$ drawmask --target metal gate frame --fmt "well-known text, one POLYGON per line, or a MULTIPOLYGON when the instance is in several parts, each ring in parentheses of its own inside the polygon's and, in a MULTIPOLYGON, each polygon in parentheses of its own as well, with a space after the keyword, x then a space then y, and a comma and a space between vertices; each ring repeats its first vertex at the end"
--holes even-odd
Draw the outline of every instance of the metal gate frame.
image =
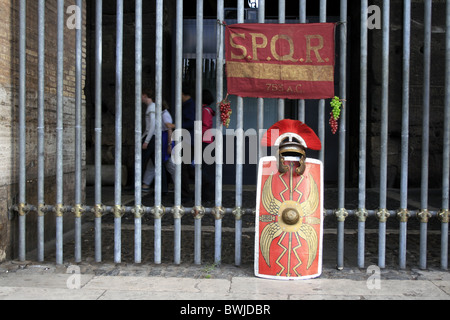
MULTIPOLYGON (((183 208, 181 200, 181 165, 176 165, 175 198, 174 208, 164 208, 161 197, 161 124, 163 41, 163 0, 156 0, 156 122, 155 205, 151 208, 142 206, 141 181, 141 133, 142 45, 142 0, 136 0, 136 28, 135 155, 135 204, 132 208, 121 204, 121 144, 115 146, 115 206, 103 206, 101 196, 101 156, 102 122, 101 118, 102 16, 102 0, 96 0, 96 31, 95 160, 95 205, 91 207, 81 205, 81 183, 82 163, 81 159, 82 109, 82 30, 77 30, 76 36, 75 177, 75 206, 64 205, 62 195, 62 142, 63 74, 64 0, 58 0, 57 122, 56 134, 57 138, 56 198, 55 205, 44 205, 43 137, 44 117, 44 68, 45 0, 39 0, 39 58, 38 141, 38 203, 34 205, 27 204, 25 192, 26 180, 25 149, 26 111, 26 0, 20 0, 19 83, 19 203, 11 208, 19 214, 19 260, 24 261, 26 257, 25 229, 26 215, 34 211, 38 216, 38 261, 44 261, 43 216, 48 212, 56 213, 56 264, 63 264, 63 216, 65 212, 73 212, 75 219, 75 262, 81 262, 81 215, 91 211, 95 216, 95 260, 101 262, 101 235, 102 215, 109 213, 114 214, 114 263, 121 263, 121 218, 124 213, 133 213, 135 217, 135 263, 141 263, 141 224, 143 214, 153 214, 155 227, 155 241, 154 264, 161 264, 161 218, 166 213, 173 214, 175 246, 174 263, 180 264, 181 220, 184 213, 191 212, 195 217, 195 264, 201 264, 201 219, 206 212, 215 215, 215 263, 221 262, 222 218, 224 214, 235 214, 235 265, 241 265, 242 214, 254 210, 242 208, 242 160, 236 166, 236 202, 234 208, 222 208, 222 164, 216 165, 215 207, 203 208, 201 196, 201 164, 195 164, 195 207, 183 208)), ((407 210, 408 178, 410 38, 411 28, 411 0, 404 0, 403 35, 403 70, 401 200, 400 209, 388 209, 386 204, 387 188, 388 103, 390 0, 383 0, 382 17, 382 102, 380 178, 380 201, 378 210, 366 210, 367 109, 368 0, 361 0, 360 92, 359 199, 358 210, 346 210, 345 205, 346 104, 345 100, 339 131, 339 208, 325 210, 327 216, 335 216, 338 222, 337 233, 337 268, 344 268, 344 226, 346 218, 350 215, 358 217, 358 267, 364 267, 366 217, 376 217, 379 222, 378 266, 385 268, 386 220, 396 215, 400 219, 399 268, 406 269, 406 246, 407 224, 409 216, 417 216, 420 221, 420 268, 426 269, 427 223, 429 218, 439 218, 441 222, 441 268, 446 270, 448 266, 448 245, 450 146, 450 1, 446 1, 446 30, 445 107, 441 211, 428 211, 428 164, 429 142, 428 136, 430 97, 431 0, 424 0, 425 32, 424 55, 422 179, 421 210, 407 210)), ((123 0, 117 0, 116 90, 116 141, 121 141, 122 115, 123 0)), ((183 0, 176 0, 176 38, 175 121, 177 129, 181 129, 181 92, 183 49, 183 0)), ((339 97, 346 99, 347 34, 347 0, 340 0, 339 51, 340 62, 339 97)), ((202 74, 203 20, 203 0, 197 0, 197 74, 202 74)), ((217 66, 224 65, 223 28, 217 28, 217 66)), ((319 102, 319 136, 325 146, 325 100, 319 102)), ((217 68, 217 103, 223 99, 223 68, 217 68)), ((258 99, 257 130, 263 129, 264 99, 258 99)), ((237 129, 243 129, 243 99, 238 97, 237 110, 237 129)), ((265 23, 265 0, 259 0, 258 23, 265 23)), ((306 0, 299 0, 300 23, 306 23, 306 0)), ((224 0, 217 0, 217 21, 224 21, 224 0)), ((237 22, 244 23, 244 0, 238 0, 237 22)), ((216 158, 219 163, 223 163, 222 140, 217 138, 216 158)), ((285 23, 285 0, 279 0, 279 23, 285 23)), ((320 0, 320 22, 326 22, 326 0, 320 0)), ((299 101, 299 120, 305 120, 305 101, 299 101)), ((196 77, 196 94, 201 97, 202 77, 196 77)), ((284 118, 284 100, 278 100, 279 119, 284 118)), ((196 103, 197 121, 201 121, 201 100, 196 103)), ((243 150, 237 147, 237 159, 243 159, 243 150)), ((222 133, 222 125, 218 116, 216 126, 222 133)), ((238 135, 238 144, 242 145, 244 135, 238 135)), ((323 162, 325 147, 318 156, 323 162)), ((82 7, 83 0, 77 0, 77 6, 82 7)))

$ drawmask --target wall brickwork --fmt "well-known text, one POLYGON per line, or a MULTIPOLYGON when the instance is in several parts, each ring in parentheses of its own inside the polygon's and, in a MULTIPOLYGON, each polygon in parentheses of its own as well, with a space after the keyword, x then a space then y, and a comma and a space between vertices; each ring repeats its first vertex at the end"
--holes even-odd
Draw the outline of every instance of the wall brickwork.
MULTIPOLYGON (((0 159, 0 171, 0 260, 15 257, 17 244, 14 240, 16 236, 17 219, 8 219, 8 207, 18 201, 18 145, 19 129, 18 125, 19 101, 18 97, 19 87, 19 0, 0 0, 0 11, 2 18, 0 25, 0 159)), ((27 1, 26 16, 27 29, 26 34, 26 174, 27 181, 26 192, 26 203, 37 206, 37 135, 38 79, 38 1, 27 1)), ((56 142, 56 104, 57 76, 57 0, 47 0, 45 8, 45 122, 44 126, 45 152, 45 204, 55 204, 56 142)), ((75 142, 75 29, 69 29, 65 24, 64 53, 64 132, 63 152, 64 182, 64 201, 68 204, 73 204, 74 172, 75 168, 74 156, 75 142)), ((27 251, 33 250, 36 245, 36 214, 32 212, 27 215, 27 251)), ((46 238, 54 238, 54 214, 46 214, 46 238)), ((75 4, 75 0, 66 0, 65 5, 65 21, 73 14, 67 12, 67 7, 75 4)), ((83 89, 85 80, 85 34, 83 34, 83 89)), ((71 221, 66 221, 64 228, 71 228, 71 221)), ((83 123, 85 123, 84 100, 83 96, 83 123)), ((85 158, 85 148, 83 147, 83 163, 85 158)), ((85 17, 85 9, 82 16, 85 17)))

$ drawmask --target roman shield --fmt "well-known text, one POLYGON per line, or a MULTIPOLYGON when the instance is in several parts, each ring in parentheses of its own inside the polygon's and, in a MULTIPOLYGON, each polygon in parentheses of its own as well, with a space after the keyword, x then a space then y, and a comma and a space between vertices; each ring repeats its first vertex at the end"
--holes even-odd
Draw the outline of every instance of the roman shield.
POLYGON ((298 159, 286 158, 284 163, 287 170, 281 174, 278 170, 277 157, 262 157, 259 166, 257 191, 255 241, 255 275, 259 277, 285 280, 314 278, 320 276, 322 269, 323 202, 323 166, 321 161, 307 158, 305 162, 306 168, 301 176, 295 170, 299 165, 298 159))

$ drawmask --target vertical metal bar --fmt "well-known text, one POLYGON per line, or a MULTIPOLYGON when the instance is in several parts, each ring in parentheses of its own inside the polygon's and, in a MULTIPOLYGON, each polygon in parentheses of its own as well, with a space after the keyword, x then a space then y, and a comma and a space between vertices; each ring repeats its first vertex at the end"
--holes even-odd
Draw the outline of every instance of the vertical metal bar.
MULTIPOLYGON (((264 99, 262 98, 257 98, 257 117, 258 139, 258 161, 263 155, 263 147, 260 143, 261 140, 263 136, 264 122, 264 99)), ((258 23, 264 23, 265 21, 265 0, 260 0, 259 2, 258 15, 258 23)))
MULTIPOLYGON (((389 216, 389 212, 385 207, 386 196, 381 195, 386 193, 385 188, 386 190, 386 184, 381 182, 380 187, 380 208, 377 212, 377 216, 379 220, 379 232, 378 239, 379 237, 378 248, 378 266, 381 268, 385 268, 386 232, 386 221, 389 216), (384 202, 384 207, 382 206, 384 202)), ((384 177, 386 170, 386 166, 381 165, 380 171, 380 175, 384 177)), ((383 137, 388 137, 382 134, 382 138, 382 140, 386 140, 383 137)), ((387 117, 381 122, 387 121, 387 117)), ((380 149, 384 149, 383 147, 380 149)), ((387 144, 387 138, 386 141, 387 144)))
POLYGON ((121 263, 121 218, 122 216, 120 211, 121 207, 121 206, 116 204, 114 207, 114 263, 121 263))
POLYGON ((368 27, 367 23, 368 13, 368 0, 361 0, 361 14, 360 18, 361 22, 361 27, 360 64, 360 108, 359 159, 358 212, 359 221, 358 222, 358 266, 363 269, 364 266, 365 242, 365 232, 366 180, 366 164, 367 120, 367 68, 368 46, 368 27))
MULTIPOLYGON (((213 211, 215 218, 215 247, 214 260, 216 264, 220 264, 221 256, 221 252, 220 248, 221 242, 221 226, 222 221, 218 212, 222 211, 222 188, 223 166, 223 125, 219 116, 216 116, 216 135, 215 139, 216 145, 215 153, 216 159, 215 186, 215 207, 213 211)), ((220 24, 217 28, 217 45, 216 43, 217 55, 216 82, 216 101, 218 105, 223 99, 224 53, 224 27, 220 24)), ((220 23, 224 21, 224 0, 217 0, 217 19, 220 23)))
POLYGON ((344 230, 345 219, 348 214, 345 209, 345 155, 346 133, 346 73, 346 53, 347 49, 346 45, 347 39, 347 0, 341 0, 340 7, 340 20, 342 23, 340 26, 340 87, 340 97, 343 101, 341 116, 341 122, 339 132, 339 146, 338 179, 339 183, 338 188, 338 231, 337 235, 338 239, 337 264, 338 269, 343 269, 344 265, 344 230))
POLYGON ((389 23, 390 0, 384 0, 383 5, 383 21, 382 54, 382 84, 381 107, 381 129, 380 136, 381 136, 380 147, 380 208, 386 209, 387 187, 387 167, 388 133, 388 107, 389 99, 388 101, 389 79, 389 33, 390 27, 389 23))
POLYGON ((306 23, 306 0, 299 0, 299 15, 300 23, 306 23))
POLYGON ((300 23, 306 23, 306 0, 299 0, 299 17, 300 23))
POLYGON ((179 218, 174 218, 174 231, 175 229, 174 236, 174 263, 176 264, 180 264, 181 262, 181 217, 179 218))
POLYGON ((319 100, 319 113, 318 117, 319 125, 318 129, 319 137, 322 143, 322 147, 320 151, 319 152, 319 160, 323 163, 325 163, 325 124, 324 126, 325 120, 325 101, 326 100, 323 99, 319 100))
POLYGON ((279 0, 278 3, 279 13, 278 11, 279 16, 279 20, 278 18, 280 24, 284 24, 286 19, 286 13, 285 15, 286 5, 286 0, 279 0))
MULTIPOLYGON (((163 61, 162 57, 163 51, 163 0, 156 0, 156 51, 155 55, 156 59, 155 86, 155 96, 156 112, 155 116, 156 120, 155 127, 155 207, 159 211, 161 208, 161 197, 162 153, 162 72, 163 61)), ((161 263, 161 219, 163 214, 156 214, 154 222, 155 232, 154 237, 155 235, 154 247, 155 245, 154 259, 157 264, 161 263)))
POLYGON ((21 261, 25 261, 26 259, 26 216, 24 215, 20 215, 19 218, 19 260, 21 261))
MULTIPOLYGON (((238 96, 237 105, 237 116, 236 133, 237 137, 236 148, 236 178, 235 201, 236 210, 235 229, 235 264, 240 266, 240 262, 242 231, 242 222, 240 213, 242 205, 242 196, 243 174, 244 150, 244 134, 243 130, 244 126, 243 105, 243 98, 238 96)), ((237 19, 238 23, 244 23, 244 0, 238 0, 238 15, 237 19)))
POLYGON ((358 243, 357 248, 358 252, 357 257, 357 263, 359 268, 364 268, 365 258, 365 218, 359 218, 358 223, 358 243))
MULTIPOLYGON (((142 10, 142 0, 136 0, 135 7, 136 22, 135 37, 135 178, 135 210, 138 211, 142 204, 142 192, 141 188, 142 172, 142 90, 142 10)), ((140 213, 135 212, 135 232, 134 236, 135 240, 134 256, 135 263, 141 263, 142 245, 142 218, 140 213)))
POLYGON ((161 224, 161 220, 162 216, 155 216, 154 225, 155 230, 154 233, 154 263, 157 264, 161 264, 162 260, 161 259, 161 247, 162 243, 161 238, 162 233, 161 224))
POLYGON ((201 263, 201 230, 202 222, 201 217, 199 217, 195 219, 194 220, 194 263, 198 265, 202 264, 201 263))
POLYGON ((195 205, 200 207, 201 203, 202 177, 202 101, 203 55, 203 0, 197 0, 196 32, 196 90, 196 104, 195 106, 196 118, 194 135, 195 161, 195 205))
MULTIPOLYGON (((319 153, 319 159, 324 165, 325 161, 325 99, 319 100, 318 117, 318 135, 322 143, 322 147, 319 153)), ((337 234, 338 242, 337 251, 338 269, 343 269, 343 248, 344 250, 343 240, 344 232, 342 219, 338 219, 338 230, 337 228, 338 236, 337 234)), ((320 22, 325 24, 326 20, 327 8, 327 0, 320 0, 320 22)))
POLYGON ((446 270, 448 269, 448 237, 449 227, 448 218, 446 221, 442 221, 441 224, 441 269, 446 270))
MULTIPOLYGON (((182 94, 183 58, 183 0, 177 0, 176 7, 176 57, 175 66, 176 70, 175 79, 175 122, 177 130, 181 130, 182 124, 182 103, 181 98, 182 94)), ((180 264, 181 232, 181 215, 174 215, 174 264, 180 264)), ((175 159, 176 167, 175 174, 176 178, 174 182, 175 196, 174 204, 176 208, 181 208, 181 162, 177 153, 176 155, 177 159, 175 159)), ((177 145, 182 142, 176 141, 177 145)))
POLYGON ((344 213, 340 210, 337 212, 339 213, 337 229, 337 269, 341 271, 344 267, 344 236, 345 230, 344 226, 345 222, 345 217, 341 214, 344 213))
MULTIPOLYGON (((96 0, 96 25, 95 29, 96 35, 96 49, 95 56, 96 54, 95 69, 95 188, 95 198, 96 210, 100 209, 102 202, 101 185, 102 141, 102 47, 103 43, 102 30, 103 0, 96 0)), ((95 219, 95 262, 101 262, 102 258, 101 247, 101 237, 102 233, 101 231, 102 221, 101 212, 96 212, 95 219)))
MULTIPOLYGON (((299 0, 299 13, 300 23, 306 23, 306 0, 299 0)), ((298 119, 303 122, 305 122, 305 100, 301 99, 303 100, 299 100, 298 105, 298 119)))
MULTIPOLYGON (((285 0, 279 0, 278 5, 279 10, 278 15, 279 13, 279 19, 278 19, 280 24, 284 24, 285 22, 285 10, 286 6, 285 4, 285 0)), ((278 120, 281 120, 285 118, 285 100, 283 99, 278 99, 278 120)))
POLYGON ((386 238, 386 222, 384 221, 380 221, 379 224, 379 233, 378 252, 378 266, 381 268, 385 268, 385 258, 386 238))
POLYGON ((222 242, 221 244, 222 236, 222 220, 221 218, 219 219, 216 218, 215 223, 215 247, 214 262, 216 265, 220 265, 221 263, 221 248, 222 242))
MULTIPOLYGON (((215 207, 221 207, 222 203, 222 179, 223 157, 223 125, 220 116, 216 116, 216 134, 215 138, 216 146, 215 152, 216 160, 215 183, 215 207)), ((218 106, 223 98, 224 54, 224 27, 220 24, 217 28, 217 44, 216 42, 217 56, 216 81, 216 100, 218 106)), ((221 23, 224 19, 224 0, 217 0, 217 20, 221 23)))
MULTIPOLYGON (((75 262, 81 262, 81 230, 82 226, 81 221, 81 216, 76 216, 75 219, 75 262)), ((79 209, 75 209, 77 213, 77 211, 79 209)), ((75 207, 78 208, 80 207, 75 207)))
POLYGON ((427 221, 421 221, 420 224, 420 252, 419 265, 421 269, 426 269, 427 265, 427 251, 426 253, 427 247, 427 221))
MULTIPOLYGON (((181 130, 182 126, 182 103, 181 99, 182 91, 183 69, 183 0, 177 0, 176 11, 176 57, 175 62, 176 66, 175 75, 175 123, 177 130, 181 130)), ((175 206, 181 206, 181 163, 180 159, 176 159, 176 168, 175 172, 176 178, 174 182, 175 199, 174 202, 175 206)), ((177 141, 176 143, 182 143, 177 141)), ((178 153, 176 156, 178 157, 178 153)))
POLYGON ((241 261, 242 241, 242 212, 239 208, 235 213, 236 213, 235 227, 235 263, 236 267, 241 265, 241 261))
MULTIPOLYGON (((202 71, 203 63, 203 0, 197 0, 196 33, 197 31, 196 56, 196 118, 194 130, 195 178, 195 205, 198 209, 201 205, 202 193, 201 195, 202 187, 202 110, 202 103, 203 69, 202 71)), ((197 262, 201 262, 201 222, 202 224, 201 216, 198 216, 195 220, 194 260, 197 262)))
POLYGON ((426 253, 427 245, 427 220, 424 215, 428 215, 428 176, 429 154, 429 123, 430 101, 430 79, 431 57, 431 46, 432 0, 426 0, 424 3, 424 65, 423 88, 423 113, 422 120, 422 160, 421 183, 421 213, 422 217, 420 231, 420 269, 426 269, 427 261, 426 253))
POLYGON ((242 206, 243 178, 244 148, 244 136, 243 127, 244 123, 243 108, 242 99, 240 99, 240 103, 238 103, 237 114, 237 129, 236 133, 237 135, 236 158, 237 161, 236 166, 236 179, 235 202, 235 260, 235 265, 239 266, 241 263, 241 250, 242 228, 241 210, 242 206))
POLYGON ((379 228, 378 259, 378 265, 381 269, 385 267, 385 253, 386 231, 386 224, 387 212, 386 208, 387 188, 387 161, 388 129, 388 106, 389 102, 388 98, 389 80, 389 52, 390 8, 390 0, 383 0, 383 8, 382 53, 382 86, 381 109, 381 122, 380 163, 380 195, 379 228))
POLYGON ((56 216, 56 264, 60 265, 63 264, 63 212, 61 212, 61 215, 56 216))
MULTIPOLYGON (((263 147, 259 142, 262 139, 264 126, 264 99, 262 98, 258 98, 257 101, 257 106, 258 110, 257 115, 258 130, 258 159, 260 159, 263 155, 263 147)), ((258 13, 258 23, 264 23, 265 19, 266 4, 265 0, 260 0, 259 2, 258 13)))
POLYGON ((123 58, 123 0, 117 0, 116 35, 116 91, 115 102, 116 106, 115 123, 115 201, 114 199, 115 207, 115 218, 114 220, 115 224, 114 241, 115 245, 114 250, 114 259, 115 263, 121 263, 121 183, 122 179, 121 174, 121 169, 122 163, 121 159, 122 155, 122 102, 123 58))
POLYGON ((446 7, 446 61, 445 84, 445 96, 444 119, 444 126, 443 157, 442 190, 442 210, 445 217, 441 217, 441 267, 444 271, 448 269, 448 229, 449 201, 450 189, 449 185, 450 173, 450 2, 447 0, 446 7))
POLYGON ((101 212, 98 212, 96 216, 95 217, 95 224, 94 228, 95 236, 95 262, 101 262, 102 260, 101 240, 102 238, 102 221, 101 212))
MULTIPOLYGON (((76 29, 76 55, 75 86, 75 162, 75 204, 77 209, 75 211, 75 262, 81 262, 81 214, 80 210, 81 206, 82 184, 81 180, 82 168, 82 123, 81 125, 82 117, 82 27, 76 29)), ((80 26, 83 25, 82 20, 82 6, 83 8, 82 0, 77 0, 77 5, 80 10, 80 14, 78 17, 80 26)))
POLYGON ((155 55, 156 59, 155 74, 155 97, 156 111, 155 118, 156 116, 155 129, 155 206, 161 206, 161 188, 162 156, 162 104, 162 86, 163 52, 163 18, 164 14, 163 9, 164 0, 156 0, 156 51, 155 55))
MULTIPOLYGON (((44 128, 45 123, 44 119, 45 97, 45 16, 45 0, 39 0, 38 7, 38 38, 39 36, 38 45, 38 122, 37 126, 38 140, 37 146, 38 152, 38 179, 37 183, 38 203, 40 209, 44 204, 44 180, 45 160, 44 155, 45 151, 44 136, 45 133, 44 128)), ((44 214, 38 209, 38 261, 42 262, 44 259, 44 214)))
MULTIPOLYGON (((64 0, 58 0, 58 5, 57 40, 57 105, 56 146, 56 202, 57 208, 61 208, 63 203, 63 109, 64 103, 63 99, 64 61, 64 0)), ((56 264, 63 264, 63 212, 56 212, 56 264)))
POLYGON ((347 57, 347 0, 341 0, 340 16, 340 20, 342 23, 340 26, 340 72, 339 87, 340 97, 342 100, 342 108, 340 120, 339 135, 339 167, 338 171, 339 191, 338 208, 345 208, 345 171, 346 149, 346 104, 346 84, 347 78, 346 69, 347 65, 346 61, 347 57))
MULTIPOLYGON (((325 101, 326 100, 323 99, 319 100, 318 123, 318 135, 320 139, 322 144, 322 148, 319 152, 319 159, 323 164, 325 161, 325 101)), ((321 24, 326 22, 326 18, 327 10, 326 11, 327 1, 325 0, 320 0, 320 20, 321 24)))
POLYGON ((406 253, 407 233, 407 223, 406 221, 402 221, 400 222, 399 233, 399 268, 401 269, 405 269, 406 267, 406 253))
MULTIPOLYGON (((26 0, 20 0, 19 43, 19 122, 19 202, 21 205, 25 205, 26 199, 26 164, 25 160, 26 156, 26 4, 27 6, 26 0)), ((26 236, 25 232, 26 224, 26 219, 25 215, 19 215, 19 260, 23 262, 26 258, 26 236)))
POLYGON ((134 261, 137 265, 138 264, 142 262, 142 217, 138 215, 134 217, 134 229, 135 227, 134 234, 134 241, 135 239, 134 248, 134 261))
POLYGON ((411 21, 411 0, 404 0, 404 11, 403 44, 403 79, 402 102, 403 100, 402 109, 402 147, 401 164, 402 162, 401 171, 401 184, 400 191, 401 195, 400 202, 400 207, 403 209, 407 209, 408 181, 408 160, 409 138, 409 100, 410 68, 410 57, 411 21))
POLYGON ((400 221, 399 252, 399 267, 402 269, 406 268, 406 257, 407 209, 408 183, 408 160, 409 138, 409 92, 410 60, 410 56, 411 10, 411 0, 404 0, 403 35, 403 71, 402 110, 402 141, 401 162, 400 205, 402 212, 404 221, 400 221))
POLYGON ((423 106, 422 139, 422 155, 421 190, 421 209, 427 209, 428 205, 428 169, 429 147, 429 131, 430 91, 430 78, 431 56, 431 13, 432 0, 426 0, 424 3, 424 62, 423 89, 423 106))

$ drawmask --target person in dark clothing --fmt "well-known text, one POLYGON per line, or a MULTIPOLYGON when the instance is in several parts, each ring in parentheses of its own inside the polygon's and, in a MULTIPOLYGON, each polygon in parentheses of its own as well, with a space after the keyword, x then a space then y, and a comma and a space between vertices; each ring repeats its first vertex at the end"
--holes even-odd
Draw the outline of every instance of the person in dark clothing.
POLYGON ((191 95, 191 90, 189 85, 183 83, 182 92, 182 128, 188 130, 191 136, 191 146, 194 146, 194 129, 195 115, 196 117, 195 110, 195 102, 191 95))
POLYGON ((190 148, 191 153, 190 160, 183 163, 182 166, 182 179, 181 183, 182 187, 182 199, 186 201, 192 199, 192 195, 190 192, 189 181, 190 183, 190 171, 192 171, 192 165, 191 165, 194 154, 194 132, 195 110, 195 104, 194 100, 191 95, 191 89, 189 85, 183 83, 182 90, 182 128, 189 131, 190 137, 190 141, 186 141, 191 145, 185 145, 184 148, 190 148))

